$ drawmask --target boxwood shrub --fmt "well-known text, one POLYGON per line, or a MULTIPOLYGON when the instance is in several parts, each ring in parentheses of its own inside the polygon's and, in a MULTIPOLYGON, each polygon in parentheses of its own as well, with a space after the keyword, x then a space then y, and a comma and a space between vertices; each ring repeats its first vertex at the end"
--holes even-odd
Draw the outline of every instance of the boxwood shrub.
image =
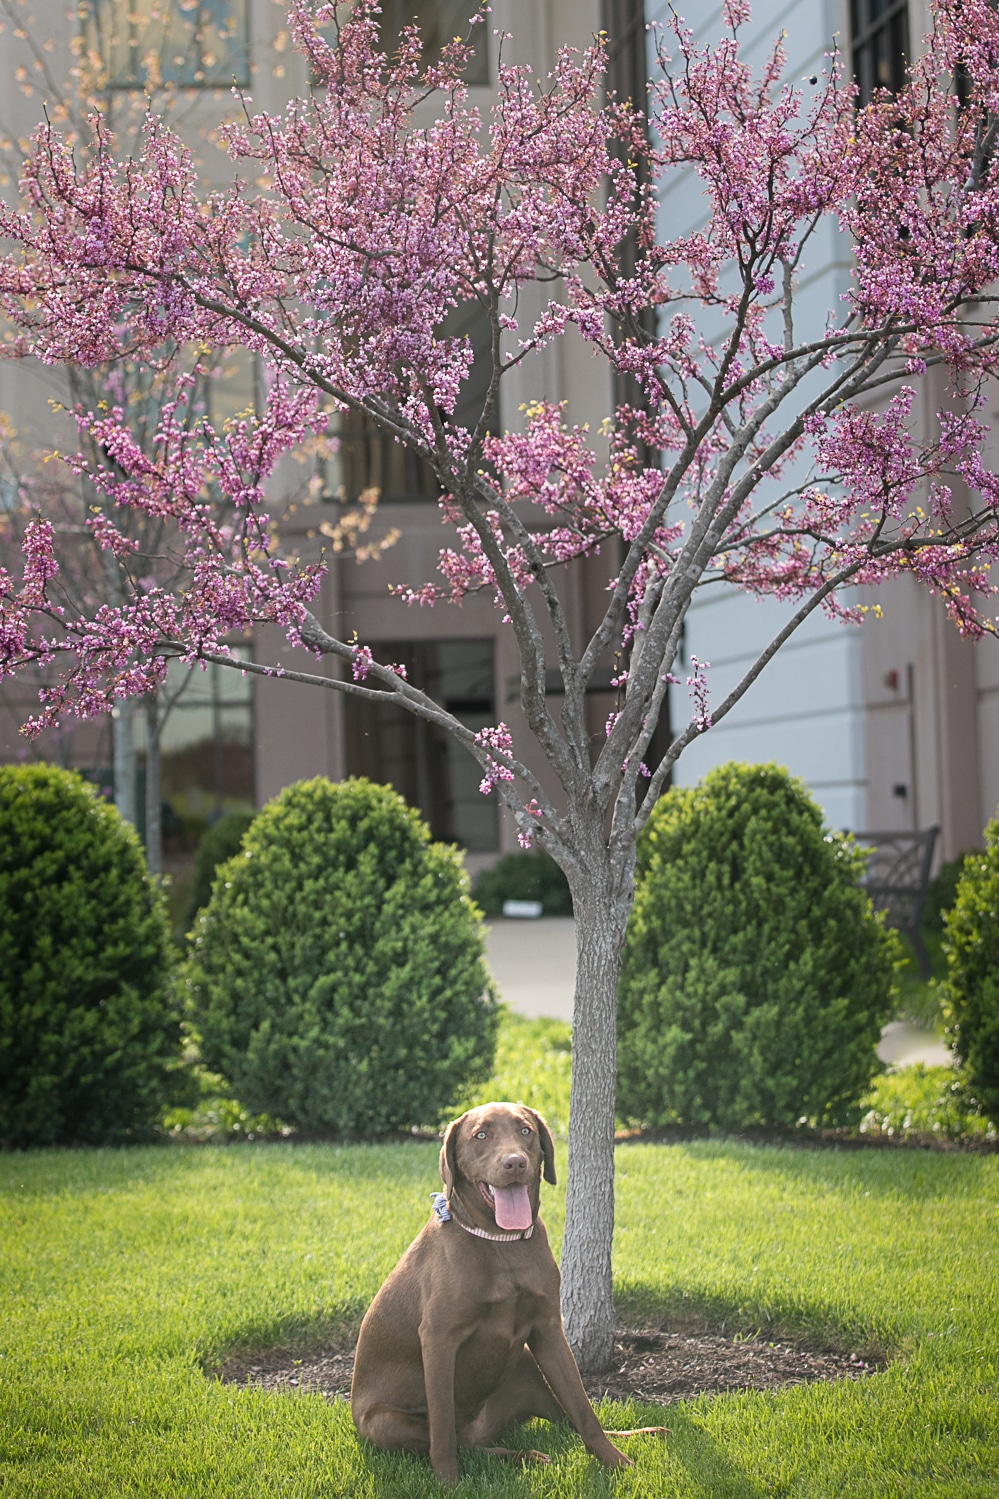
POLYGON ((620 992, 619 1113, 630 1120, 651 1126, 794 1127, 802 1118, 837 1126, 860 1117, 860 1099, 879 1067, 875 1050, 883 1024, 893 1013, 893 977, 898 941, 873 914, 861 884, 863 857, 845 836, 825 830, 821 812, 801 784, 777 766, 731 764, 714 769, 698 786, 670 790, 655 808, 640 841, 636 897, 627 935, 620 992))
POLYGON ((165 901, 148 872, 136 832, 78 776, 52 766, 0 767, 0 1142, 9 1146, 73 1143, 115 1143, 149 1136, 165 1104, 175 1100, 181 1020, 168 995, 169 937, 165 901))
POLYGON ((986 849, 966 855, 953 904, 946 915, 944 944, 948 965, 945 993, 945 1017, 950 1038, 970 1100, 992 1122, 999 1125, 999 816, 985 828, 986 849))
POLYGON ((546 916, 571 916, 573 911, 571 896, 566 876, 554 859, 543 849, 506 854, 496 864, 478 874, 473 885, 473 897, 487 916, 500 916, 505 900, 538 901, 542 906, 542 914, 546 916))
POLYGON ((291 786, 263 809, 245 836, 240 853, 218 869, 211 899, 196 921, 185 977, 205 1064, 228 1079, 237 1097, 251 1112, 276 1116, 308 1133, 348 1138, 437 1123, 464 1089, 490 1074, 499 1014, 485 965, 481 919, 469 898, 461 856, 455 848, 434 843, 420 818, 393 789, 356 778, 340 784, 319 778, 291 786))
POLYGON ((193 924, 199 912, 209 901, 217 867, 234 856, 239 850, 244 836, 256 816, 255 812, 239 811, 226 814, 206 830, 198 842, 194 882, 187 914, 187 927, 193 924))

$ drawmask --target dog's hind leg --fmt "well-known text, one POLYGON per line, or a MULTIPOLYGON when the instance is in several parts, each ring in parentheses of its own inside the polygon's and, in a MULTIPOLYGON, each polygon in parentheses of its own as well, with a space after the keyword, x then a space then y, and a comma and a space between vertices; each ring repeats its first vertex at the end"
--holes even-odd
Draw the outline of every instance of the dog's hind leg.
POLYGON ((383 1450, 426 1454, 429 1450, 429 1430, 426 1416, 413 1414, 385 1404, 373 1404, 360 1413, 355 1412, 354 1417, 359 1435, 383 1450))

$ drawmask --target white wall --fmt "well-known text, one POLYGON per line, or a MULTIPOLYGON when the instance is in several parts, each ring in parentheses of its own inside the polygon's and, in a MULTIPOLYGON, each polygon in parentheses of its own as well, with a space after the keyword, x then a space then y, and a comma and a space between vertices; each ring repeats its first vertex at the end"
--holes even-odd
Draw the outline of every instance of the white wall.
MULTIPOLYGON (((867 820, 860 632, 816 614, 801 627, 723 722, 689 747, 677 768, 675 781, 683 786, 701 778, 712 767, 727 760, 776 761, 804 779, 833 825, 860 829, 867 820)), ((701 595, 688 613, 684 663, 676 669, 681 676, 692 655, 712 664, 708 677, 711 703, 716 706, 782 626, 790 610, 772 601, 760 601, 723 584, 701 595)), ((754 6, 752 25, 743 29, 744 58, 759 68, 783 28, 788 56, 787 77, 798 82, 822 71, 824 55, 843 28, 839 0, 773 0, 754 6)), ((830 221, 822 226, 798 282, 797 327, 820 330, 848 284, 848 241, 830 221)), ((706 209, 700 182, 690 172, 664 186, 660 209, 663 237, 692 232, 706 221, 706 209)), ((685 13, 701 45, 719 34, 722 24, 720 5, 698 14, 691 3, 685 13)), ((693 705, 684 683, 671 692, 671 719, 674 729, 686 723, 693 705)), ((668 7, 662 0, 648 0, 647 18, 660 22, 667 39, 668 7)), ((707 317, 703 329, 709 338, 722 330, 707 317)))

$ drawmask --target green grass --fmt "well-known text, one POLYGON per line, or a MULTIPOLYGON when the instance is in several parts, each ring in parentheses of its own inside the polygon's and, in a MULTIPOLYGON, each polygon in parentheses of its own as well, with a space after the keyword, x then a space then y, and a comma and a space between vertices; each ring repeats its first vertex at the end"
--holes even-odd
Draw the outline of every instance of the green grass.
MULTIPOLYGON (((5 1155, 0 1166, 0 1494, 55 1499, 146 1496, 168 1499, 438 1495, 427 1464, 360 1447, 344 1404, 226 1387, 203 1374, 234 1348, 282 1344, 301 1351, 356 1326, 366 1303, 426 1215, 436 1178, 436 1146, 417 1143, 344 1148, 261 1143, 229 1150, 168 1148, 5 1155)), ((882 1498, 995 1495, 999 1476, 999 1158, 909 1151, 814 1151, 706 1141, 680 1146, 620 1146, 616 1270, 621 1316, 632 1323, 691 1311, 738 1332, 790 1333, 814 1343, 891 1354, 889 1369, 866 1380, 693 1401, 670 1412, 671 1439, 633 1443, 637 1467, 616 1477, 601 1471, 567 1430, 524 1432, 522 1440, 554 1454, 552 1468, 521 1473, 487 1457, 462 1456, 463 1494, 758 1499, 765 1495, 882 1498)), ((546 1216, 558 1247, 564 1197, 562 1186, 546 1190, 546 1216)), ((653 1407, 604 1408, 607 1424, 655 1420, 653 1407)))
POLYGON ((540 1111, 554 1133, 565 1137, 568 1131, 569 1103, 571 1079, 571 1025, 555 1019, 529 1020, 507 1010, 500 1027, 493 1077, 459 1103, 459 1110, 496 1099, 508 1099, 525 1102, 540 1111))
POLYGON ((931 975, 929 979, 924 978, 911 943, 907 936, 899 934, 899 942, 904 961, 896 976, 898 988, 898 1017, 936 1030, 942 1034, 944 1024, 942 986, 947 974, 947 964, 940 931, 923 927, 923 937, 930 963, 931 975))
POLYGON ((889 1068, 886 1073, 876 1079, 864 1103, 867 1111, 860 1125, 861 1134, 879 1132, 895 1139, 928 1138, 974 1144, 996 1141, 996 1126, 983 1117, 966 1111, 963 1100, 963 1089, 958 1073, 951 1067, 931 1067, 915 1064, 905 1067, 889 1068))

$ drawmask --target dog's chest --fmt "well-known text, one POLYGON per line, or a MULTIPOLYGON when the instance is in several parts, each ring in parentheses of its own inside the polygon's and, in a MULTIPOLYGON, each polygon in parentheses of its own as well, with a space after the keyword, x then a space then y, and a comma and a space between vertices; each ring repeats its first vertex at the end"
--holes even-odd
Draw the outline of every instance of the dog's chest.
POLYGON ((477 1315, 457 1351, 455 1371, 456 1404, 470 1411, 477 1409, 519 1361, 526 1342, 544 1309, 544 1298, 531 1289, 510 1285, 505 1289, 499 1285, 493 1288, 494 1294, 480 1304, 477 1315))

